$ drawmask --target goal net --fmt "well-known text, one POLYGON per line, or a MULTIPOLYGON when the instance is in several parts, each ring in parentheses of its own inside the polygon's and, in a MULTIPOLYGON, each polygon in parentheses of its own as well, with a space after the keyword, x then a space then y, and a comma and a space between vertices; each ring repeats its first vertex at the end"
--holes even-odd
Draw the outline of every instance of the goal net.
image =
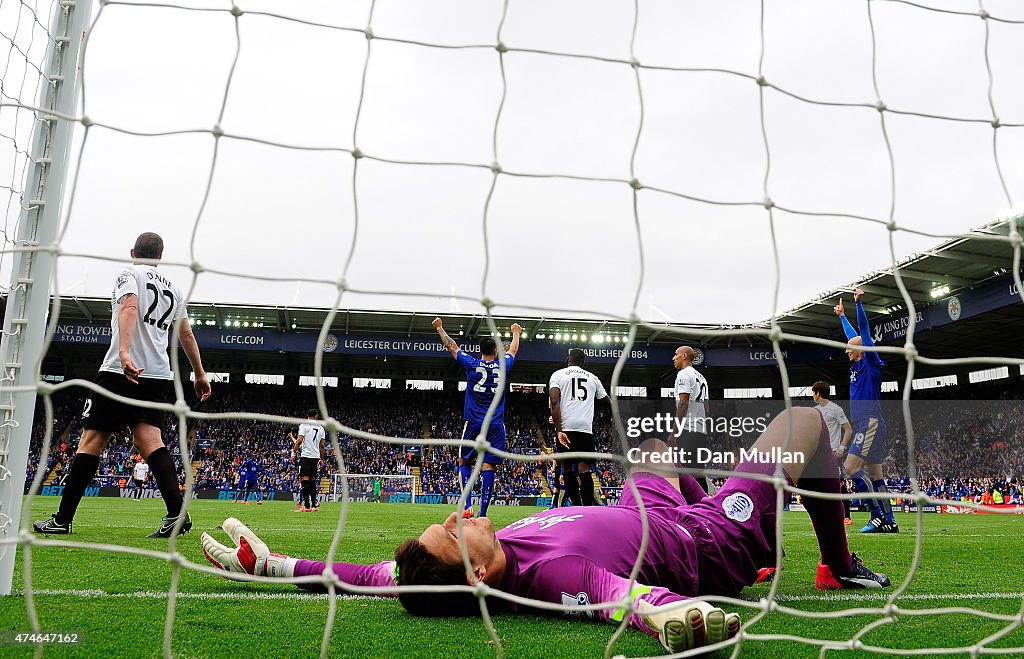
MULTIPOLYGON (((1024 360, 1009 356, 929 355, 915 347, 919 306, 907 283, 925 277, 907 259, 941 242, 971 237, 999 246, 1004 274, 1022 297, 1020 211, 1024 145, 1024 89, 1020 84, 1024 14, 1014 3, 978 3, 977 8, 922 1, 687 4, 614 0, 597 3, 479 2, 270 3, 28 2, 0 4, 0 187, 6 202, 0 268, 7 279, 0 405, 0 593, 21 593, 28 629, 60 628, 65 622, 46 602, 33 557, 71 549, 136 555, 168 562, 163 653, 170 658, 179 640, 176 608, 183 578, 217 574, 178 537, 161 549, 36 536, 29 529, 68 420, 55 416, 55 398, 96 387, 87 381, 40 377, 64 309, 86 308, 81 298, 107 296, 116 267, 129 261, 126 246, 141 230, 161 233, 169 245, 160 268, 196 302, 217 302, 217 313, 194 322, 239 328, 225 303, 260 305, 285 334, 295 323, 281 308, 329 308, 317 338, 313 366, 316 400, 336 461, 330 490, 342 513, 325 560, 335 560, 351 506, 381 489, 381 500, 414 501, 414 476, 345 472, 346 442, 402 447, 418 429, 385 435, 371 403, 357 415, 330 417, 323 379, 348 308, 478 313, 474 336, 501 335, 495 315, 600 319, 622 323, 610 385, 615 433, 624 438, 621 379, 640 330, 686 342, 700 335, 718 347, 758 344, 778 365, 776 386, 791 407, 787 345, 846 349, 845 339, 789 332, 779 318, 802 302, 831 306, 820 289, 889 269, 907 321, 898 340, 870 350, 907 369, 899 390, 908 404, 921 367, 1020 368, 1024 360)), ((901 616, 959 616, 1000 626, 943 652, 1024 654, 1001 641, 1021 627, 1024 613, 988 611, 980 605, 915 607, 908 591, 925 575, 923 506, 950 502, 918 487, 913 415, 903 414, 909 494, 917 513, 912 561, 881 598, 837 598, 821 608, 802 608, 781 594, 785 572, 758 598, 703 597, 742 612, 742 632, 722 646, 735 655, 756 644, 787 641, 818 651, 862 649, 877 653, 926 654, 934 649, 864 641, 901 616), (792 620, 858 618, 837 637, 762 633, 757 624, 780 614, 792 620)), ((175 403, 151 405, 173 415, 180 456, 189 456, 189 433, 237 438, 242 423, 276 438, 306 419, 280 404, 239 399, 216 414, 189 404, 179 351, 174 349, 175 403)), ((345 586, 325 574, 330 603, 320 654, 327 656, 345 586)), ((486 598, 511 596, 476 586, 484 625, 498 657, 505 647, 486 598)), ((416 441, 434 450, 487 446, 450 433, 416 441)), ((630 601, 591 606, 627 612, 606 646, 611 657, 627 625, 630 601)), ((181 463, 187 508, 198 478, 195 458, 181 463)), ((803 494, 777 472, 771 481, 779 495, 803 494)), ((539 456, 508 451, 507 461, 535 465, 539 456)), ((566 604, 528 601, 535 609, 569 613, 566 604)), ((620 454, 596 453, 598 460, 626 463, 620 454)), ((482 463, 476 462, 468 491, 481 480, 482 463)), ((526 340, 545 340, 527 326, 526 340)))
POLYGON ((331 478, 330 500, 336 502, 344 501, 353 502, 405 503, 415 503, 415 476, 411 475, 381 474, 343 474, 334 473, 331 478))

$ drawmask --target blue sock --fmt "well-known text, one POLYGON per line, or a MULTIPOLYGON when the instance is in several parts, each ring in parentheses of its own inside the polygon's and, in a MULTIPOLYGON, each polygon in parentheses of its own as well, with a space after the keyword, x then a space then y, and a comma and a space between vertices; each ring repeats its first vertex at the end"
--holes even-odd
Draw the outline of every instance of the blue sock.
MULTIPOLYGON (((879 501, 883 518, 890 523, 896 524, 889 498, 888 497, 879 501)), ((872 481, 875 491, 881 493, 887 493, 888 491, 884 479, 872 481)))
MULTIPOLYGON (((859 470, 850 476, 854 484, 856 491, 860 493, 874 493, 874 488, 872 483, 863 470, 859 470)), ((869 510, 872 519, 883 516, 882 509, 877 499, 869 498, 862 499, 866 504, 869 510)))
POLYGON ((482 517, 486 516, 487 509, 489 504, 496 473, 492 470, 484 470, 481 477, 482 481, 480 504, 480 511, 479 516, 482 517))
MULTIPOLYGON (((465 489, 466 485, 469 481, 472 473, 472 465, 464 464, 459 467, 460 477, 460 483, 463 489, 465 489)), ((472 492, 469 492, 466 499, 465 509, 469 509, 472 504, 472 492)))

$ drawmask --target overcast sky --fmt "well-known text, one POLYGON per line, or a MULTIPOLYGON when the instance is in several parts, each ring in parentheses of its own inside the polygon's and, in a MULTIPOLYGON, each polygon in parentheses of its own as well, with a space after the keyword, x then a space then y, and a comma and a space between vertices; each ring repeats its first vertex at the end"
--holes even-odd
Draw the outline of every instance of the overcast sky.
MULTIPOLYGON (((193 300, 323 307, 333 302, 334 288, 311 284, 253 282, 242 274, 334 279, 340 277, 354 237, 353 158, 343 151, 302 151, 222 138, 208 204, 198 217, 215 146, 211 134, 141 138, 95 127, 88 134, 63 246, 66 251, 125 258, 136 233, 155 230, 166 239, 165 261, 196 261, 239 276, 201 275, 193 300)), ((641 272, 631 189, 626 183, 499 176, 489 207, 490 271, 486 294, 499 302, 628 315, 641 272)), ((358 288, 435 293, 417 298, 346 294, 342 307, 450 311, 450 291, 479 298, 485 259, 482 221, 493 174, 482 168, 390 164, 364 159, 358 165, 359 234, 347 281, 358 288)), ((104 8, 90 35, 85 64, 85 113, 95 121, 143 132, 210 130, 217 121, 235 49, 235 20, 230 14, 112 5, 104 8)), ((628 180, 641 106, 633 69, 626 64, 510 51, 504 55, 507 95, 497 131, 497 161, 507 171, 628 180)), ((684 322, 754 322, 770 316, 775 277, 767 211, 763 207, 707 204, 643 189, 637 203, 645 262, 640 316, 684 322)), ((248 14, 238 20, 241 48, 221 125, 226 133, 298 146, 350 150, 368 41, 359 34, 248 14)), ((366 154, 397 160, 489 164, 502 84, 499 56, 494 48, 440 49, 373 39, 356 144, 366 154)), ((756 82, 730 73, 640 69, 644 123, 635 162, 636 177, 644 184, 722 203, 761 201, 766 163, 756 82)), ((889 166, 877 110, 808 104, 767 88, 763 112, 772 164, 767 190, 777 204, 798 210, 889 218, 889 166)), ((886 119, 896 163, 896 222, 903 227, 953 235, 993 220, 1008 209, 994 166, 990 125, 889 114, 886 119)), ((879 94, 889 108, 961 118, 989 119, 983 21, 889 2, 873 2, 879 94)), ((764 75, 769 82, 810 100, 874 104, 868 3, 861 0, 766 1, 764 75)), ((643 66, 713 68, 756 76, 760 51, 759 2, 640 1, 635 56, 643 66)), ((888 231, 861 220, 774 213, 781 266, 780 312, 889 264, 888 231)), ((449 45, 494 45, 503 3, 378 0, 371 21, 368 2, 292 2, 239 2, 239 7, 356 29, 371 24, 374 35, 449 45)), ((501 39, 506 46, 629 60, 634 3, 626 0, 510 0, 501 39)), ((1024 122, 1024 25, 989 21, 994 104, 1002 123, 1024 122)), ((62 293, 107 296, 116 264, 91 259, 64 258, 59 276, 62 293)), ((1000 128, 998 155, 1015 202, 1024 199, 1024 128, 1000 128)), ((900 257, 931 247, 941 240, 898 232, 895 246, 900 257)), ((1019 2, 984 2, 991 15, 1024 21, 1019 2)), ((0 181, 11 178, 11 148, 0 149, 0 181)), ((3 3, 0 32, 11 36, 11 3, 3 3)), ((12 110, 0 111, 0 132, 10 134, 12 110)), ((974 3, 924 3, 976 12, 974 3)), ((224 1, 189 5, 228 8, 224 1)), ((171 272, 183 284, 189 272, 171 272)), ((480 306, 462 301, 463 312, 480 306)))

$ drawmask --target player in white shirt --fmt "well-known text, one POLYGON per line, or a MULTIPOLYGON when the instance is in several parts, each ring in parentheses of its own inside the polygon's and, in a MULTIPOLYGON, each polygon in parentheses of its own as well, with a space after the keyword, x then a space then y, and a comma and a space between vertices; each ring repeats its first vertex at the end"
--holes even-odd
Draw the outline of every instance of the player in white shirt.
POLYGON ((308 421, 299 425, 297 438, 290 433, 288 437, 294 442, 291 454, 293 462, 298 454, 299 460, 299 473, 301 500, 300 512, 308 512, 318 510, 317 480, 319 473, 320 462, 325 459, 326 432, 324 426, 317 422, 320 413, 315 409, 309 409, 306 414, 308 421))
MULTIPOLYGON (((135 263, 121 267, 116 276, 112 297, 111 343, 94 382, 100 388, 123 397, 147 402, 170 403, 173 399, 172 373, 168 353, 169 340, 177 325, 179 343, 187 355, 195 376, 194 389, 199 402, 205 401, 211 392, 198 347, 187 317, 185 297, 176 285, 157 271, 156 266, 140 263, 139 259, 160 260, 165 245, 159 235, 148 232, 140 235, 130 253, 135 263)), ((84 431, 72 463, 57 513, 49 519, 33 523, 36 533, 70 534, 72 521, 85 490, 96 474, 100 455, 114 433, 130 427, 134 445, 151 469, 167 509, 161 527, 148 537, 169 538, 178 519, 183 502, 173 457, 164 444, 161 433, 165 415, 163 411, 119 402, 90 389, 82 414, 84 431)), ((180 533, 190 531, 192 524, 187 514, 181 522, 180 533)))
MULTIPOLYGON (((709 392, 706 380, 692 365, 697 353, 689 346, 681 346, 676 349, 672 359, 673 364, 678 370, 673 389, 676 408, 675 418, 683 423, 683 431, 672 434, 675 445, 689 452, 687 456, 692 456, 691 461, 676 466, 698 466, 694 463, 697 448, 708 448, 708 421, 710 423, 709 392)), ((693 473, 695 479, 705 492, 710 492, 708 480, 702 473, 693 473)))
MULTIPOLYGON (((558 442, 557 448, 559 452, 594 452, 593 425, 595 400, 608 397, 599 377, 583 368, 586 356, 581 349, 570 349, 567 361, 567 367, 556 371, 549 380, 549 404, 558 442)), ((566 494, 575 505, 596 505, 594 484, 588 460, 577 460, 579 476, 578 482, 572 471, 571 464, 561 463, 566 494)))
MULTIPOLYGON (((853 433, 852 426, 841 407, 829 399, 831 386, 823 381, 817 381, 812 386, 812 396, 817 409, 825 421, 829 434, 831 447, 841 466, 843 458, 851 443, 853 433)), ((852 525, 850 514, 850 499, 843 499, 844 513, 844 525, 852 525)), ((840 472, 841 480, 841 492, 845 494, 849 492, 845 479, 840 472)))
POLYGON ((133 478, 134 484, 133 499, 138 502, 141 498, 142 490, 151 468, 142 458, 138 457, 133 469, 133 478))

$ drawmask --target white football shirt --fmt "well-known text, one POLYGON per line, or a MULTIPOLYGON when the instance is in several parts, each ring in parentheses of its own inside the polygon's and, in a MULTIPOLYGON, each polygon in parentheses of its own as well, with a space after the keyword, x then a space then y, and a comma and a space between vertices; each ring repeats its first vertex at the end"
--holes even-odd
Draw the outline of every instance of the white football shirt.
POLYGON ((549 390, 557 387, 560 391, 560 407, 562 426, 562 431, 593 433, 594 401, 608 396, 598 376, 578 366, 570 366, 554 372, 549 381, 549 390))
POLYGON ((298 435, 302 437, 302 441, 300 453, 300 457, 307 458, 320 458, 320 442, 325 439, 326 435, 324 427, 316 423, 307 422, 300 425, 298 431, 298 435))
POLYGON ((704 402, 709 399, 707 381, 692 365, 678 371, 674 386, 674 397, 677 403, 680 395, 684 393, 689 394, 689 403, 687 407, 687 425, 685 429, 694 432, 706 433, 705 423, 698 421, 705 418, 704 402))
POLYGON ((132 264, 123 267, 116 277, 112 298, 111 343, 100 369, 107 372, 122 373, 119 355, 119 325, 118 318, 119 302, 125 295, 132 294, 138 296, 138 317, 129 352, 136 367, 144 370, 139 377, 172 380, 168 350, 169 338, 176 320, 187 317, 186 302, 179 288, 150 265, 132 264))
POLYGON ((841 446, 842 432, 842 427, 848 420, 842 408, 834 402, 830 400, 826 405, 815 405, 825 422, 828 429, 830 441, 830 445, 833 451, 837 450, 841 446))
POLYGON ((146 479, 149 472, 150 468, 146 462, 137 462, 134 467, 134 479, 137 480, 142 481, 146 479))

